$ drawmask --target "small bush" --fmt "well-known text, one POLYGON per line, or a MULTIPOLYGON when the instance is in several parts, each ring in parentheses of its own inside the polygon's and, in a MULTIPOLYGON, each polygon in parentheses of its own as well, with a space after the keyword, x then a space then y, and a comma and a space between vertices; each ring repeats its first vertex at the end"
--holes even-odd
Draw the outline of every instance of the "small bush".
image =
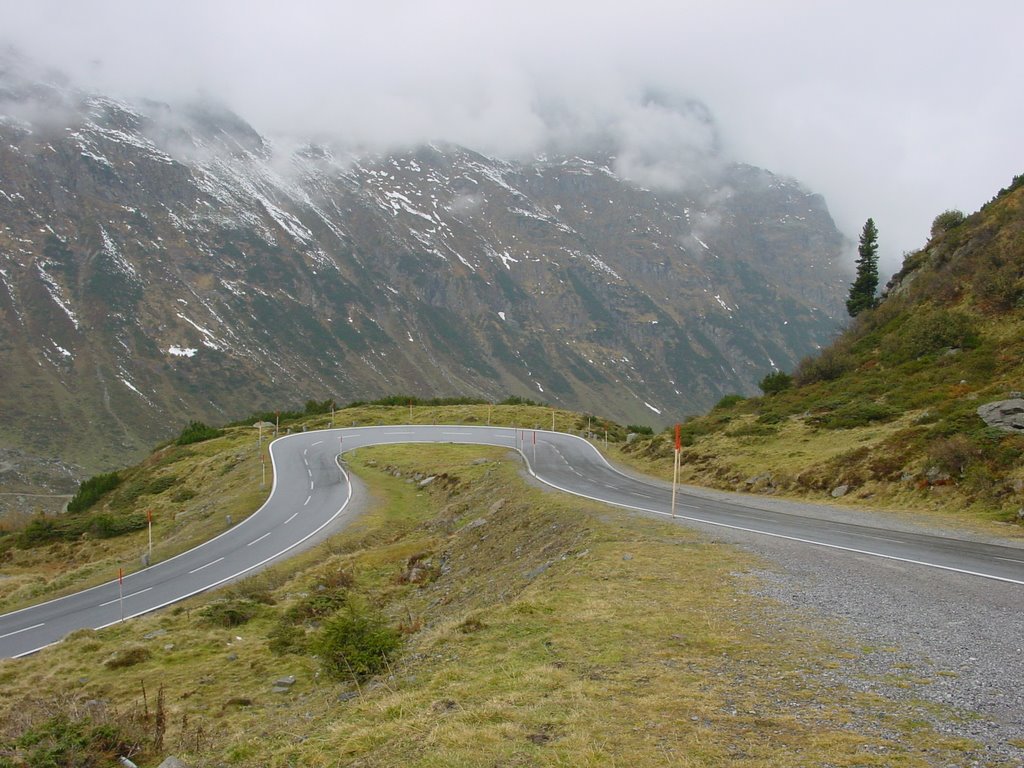
POLYGON ((211 604, 202 609, 199 615, 204 622, 216 626, 228 628, 240 626, 245 624, 257 615, 259 608, 257 603, 247 600, 227 600, 211 604))
POLYGON ((199 421, 191 421, 183 430, 175 442, 177 446, 183 446, 219 437, 223 434, 223 430, 210 427, 199 421))
POLYGON ((948 210, 936 216, 931 225, 931 237, 934 238, 943 233, 961 224, 965 220, 965 216, 962 211, 956 210, 948 210))
POLYGON ((979 448, 971 439, 962 434, 956 434, 946 438, 941 438, 933 442, 928 451, 929 460, 940 469, 950 474, 959 476, 964 474, 971 463, 981 455, 979 448))
POLYGON ((0 767, 28 766, 32 768, 61 768, 68 765, 77 768, 98 768, 115 764, 118 755, 135 754, 147 743, 140 723, 132 716, 127 724, 97 722, 90 718, 73 718, 61 712, 26 728, 10 745, 13 749, 4 749, 0 757, 0 767), (129 728, 138 732, 129 734, 129 728))
POLYGON ((116 652, 104 662, 104 666, 108 669, 112 670, 130 667, 151 659, 152 653, 143 646, 131 646, 126 648, 121 649, 116 652))
POLYGON ((790 388, 793 383, 793 378, 790 374, 780 371, 767 374, 759 383, 759 387, 765 395, 777 394, 790 388))
POLYGON ((400 636, 397 630, 387 624, 384 618, 364 604, 350 599, 339 613, 326 622, 311 644, 311 649, 318 655, 325 670, 333 679, 346 680, 365 677, 381 672, 400 647, 400 636))
POLYGON ((76 513, 84 511, 97 503, 104 495, 118 486, 121 482, 121 478, 116 471, 94 476, 83 482, 74 496, 70 501, 67 508, 68 513, 76 513))
POLYGON ((307 649, 307 643, 306 632, 302 626, 292 622, 283 616, 269 632, 267 646, 272 653, 279 655, 305 653, 307 649))
POLYGON ((882 346, 883 355, 893 362, 906 362, 949 348, 974 348, 980 343, 974 320, 962 312, 940 309, 925 309, 917 312, 899 329, 889 334, 885 339, 882 346))
POLYGON ((740 403, 745 402, 747 398, 738 394, 729 394, 724 396, 714 405, 712 410, 727 410, 740 403))
POLYGON ((90 518, 88 532, 99 538, 112 538, 146 528, 148 523, 145 515, 139 514, 120 516, 101 514, 90 518))
POLYGON ((849 429, 866 426, 873 422, 883 422, 891 420, 899 415, 899 411, 889 406, 876 403, 860 401, 852 401, 827 414, 815 418, 814 423, 826 429, 849 429))
POLYGON ((627 433, 631 432, 640 435, 653 435, 654 431, 652 427, 641 425, 631 424, 626 426, 627 433))
POLYGON ((817 356, 806 357, 800 361, 794 373, 794 382, 799 388, 813 383, 836 380, 854 367, 854 360, 849 354, 833 348, 826 348, 817 356))

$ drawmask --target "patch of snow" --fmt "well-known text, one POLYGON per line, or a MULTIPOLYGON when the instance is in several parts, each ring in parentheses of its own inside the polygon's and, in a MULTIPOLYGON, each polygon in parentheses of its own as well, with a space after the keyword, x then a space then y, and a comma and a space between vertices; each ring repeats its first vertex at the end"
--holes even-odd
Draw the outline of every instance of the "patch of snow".
POLYGON ((645 401, 644 404, 648 409, 661 416, 662 412, 662 411, 650 404, 645 401))
POLYGON ((77 331, 79 328, 79 321, 76 314, 67 302, 57 281, 43 269, 42 265, 37 264, 37 270, 46 287, 49 294, 55 303, 63 310, 70 320, 77 331))
POLYGON ((191 358, 198 352, 198 348, 180 347, 176 345, 171 345, 167 351, 168 355, 191 358))
POLYGON ((506 320, 506 316, 504 311, 500 311, 497 313, 501 320, 504 321, 506 320))

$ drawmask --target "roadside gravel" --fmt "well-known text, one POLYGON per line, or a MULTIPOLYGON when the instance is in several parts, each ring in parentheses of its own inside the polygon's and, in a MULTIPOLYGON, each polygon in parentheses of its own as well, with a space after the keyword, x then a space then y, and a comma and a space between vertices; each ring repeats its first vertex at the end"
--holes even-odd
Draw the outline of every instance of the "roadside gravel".
MULTIPOLYGON (((821 673, 855 690, 874 693, 904 703, 914 715, 945 734, 973 740, 980 748, 964 752, 964 765, 1024 765, 1024 586, 711 526, 696 525, 713 540, 737 545, 764 558, 772 567, 750 575, 752 592, 798 610, 809 626, 825 630, 830 636, 847 639, 850 652, 838 660, 839 668, 821 673)), ((1002 540, 956 531, 942 531, 903 519, 838 507, 693 489, 695 495, 712 496, 779 511, 902 530, 926 530, 930 533, 1020 547, 1020 540, 1002 540)))

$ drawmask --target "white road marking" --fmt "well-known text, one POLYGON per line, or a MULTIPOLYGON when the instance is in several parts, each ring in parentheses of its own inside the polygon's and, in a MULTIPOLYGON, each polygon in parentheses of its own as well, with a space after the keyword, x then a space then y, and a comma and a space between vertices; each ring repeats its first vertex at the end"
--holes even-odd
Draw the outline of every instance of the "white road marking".
MULTIPOLYGON (((122 596, 126 599, 152 590, 152 586, 133 593, 122 596)), ((120 602, 121 598, 119 598, 103 603, 101 603, 99 607, 103 607, 111 605, 120 602)))
POLYGON ((997 559, 1010 562, 1019 563, 1024 563, 1024 560, 1019 559, 996 556, 995 560, 997 559))
POLYGON ((188 573, 193 574, 206 568, 216 564, 224 560, 224 557, 221 557, 213 561, 190 571, 188 573))
POLYGON ((0 639, 6 638, 11 636, 32 630, 44 626, 44 623, 40 623, 32 626, 27 627, 4 634, 0 635, 0 639))
POLYGON ((307 497, 308 498, 304 501, 303 506, 309 505, 308 504, 311 499, 311 495, 307 497))
POLYGON ((322 439, 311 444, 311 446, 316 446, 321 444, 324 442, 322 439))
POLYGON ((248 543, 247 546, 252 546, 260 541, 261 541, 271 535, 272 532, 267 532, 267 533, 248 543))
POLYGON ((288 519, 284 521, 283 525, 286 525, 297 516, 298 512, 294 512, 288 519))
POLYGON ((408 431, 390 431, 382 433, 386 436, 406 436, 415 434, 414 432, 408 431))
POLYGON ((314 484, 312 480, 311 479, 310 486, 310 487, 311 492, 314 488, 314 484))

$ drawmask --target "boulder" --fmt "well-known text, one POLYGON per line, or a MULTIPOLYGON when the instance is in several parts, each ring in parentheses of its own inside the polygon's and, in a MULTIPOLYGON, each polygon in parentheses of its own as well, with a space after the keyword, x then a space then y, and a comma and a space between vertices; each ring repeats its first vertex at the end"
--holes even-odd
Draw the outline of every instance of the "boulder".
POLYGON ((191 768, 184 762, 174 756, 168 756, 157 768, 191 768))
POLYGON ((849 490, 849 485, 843 484, 834 488, 831 492, 831 496, 834 498, 840 498, 846 495, 849 490))
POLYGON ((1010 399, 992 402, 978 407, 976 412, 988 426, 1010 432, 1019 432, 1024 433, 1024 398, 1014 398, 1010 399))

